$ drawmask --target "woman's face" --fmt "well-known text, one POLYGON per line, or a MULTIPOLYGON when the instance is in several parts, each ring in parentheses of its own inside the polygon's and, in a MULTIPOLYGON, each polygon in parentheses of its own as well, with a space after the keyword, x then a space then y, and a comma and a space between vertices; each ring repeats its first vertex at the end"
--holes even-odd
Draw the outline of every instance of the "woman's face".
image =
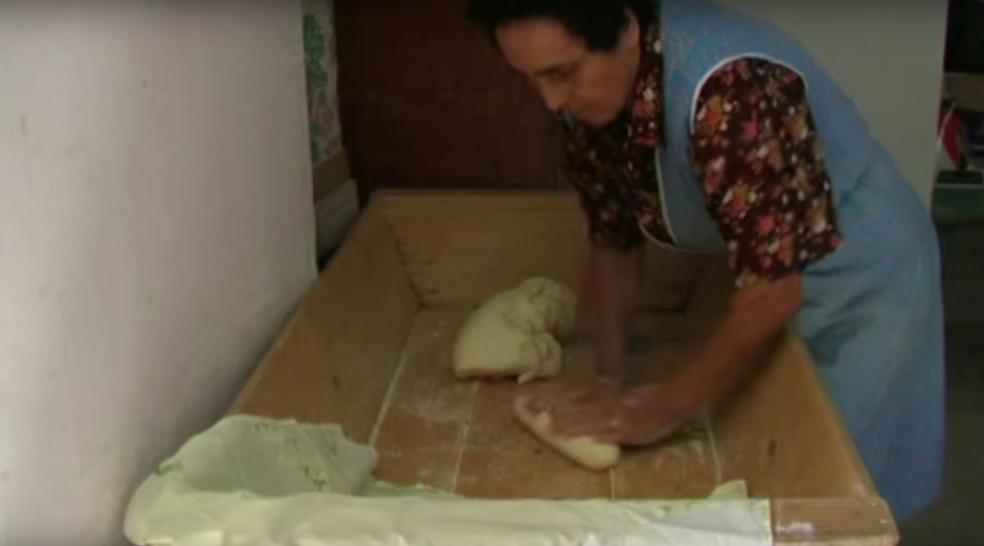
POLYGON ((501 27, 496 32, 496 38, 501 51, 510 65, 529 79, 549 109, 554 113, 567 112, 589 126, 601 127, 615 120, 627 103, 638 71, 640 30, 635 16, 630 16, 630 23, 622 33, 614 49, 608 52, 591 52, 583 41, 571 35, 561 23, 549 18, 535 18, 512 23, 501 27))

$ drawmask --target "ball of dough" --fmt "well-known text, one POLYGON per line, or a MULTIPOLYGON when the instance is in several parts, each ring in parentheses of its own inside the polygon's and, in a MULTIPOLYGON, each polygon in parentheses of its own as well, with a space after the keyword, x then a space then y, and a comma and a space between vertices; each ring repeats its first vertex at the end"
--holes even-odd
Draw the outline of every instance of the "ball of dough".
POLYGON ((516 416, 536 437, 563 455, 584 467, 593 470, 605 470, 618 464, 621 452, 619 445, 600 442, 590 437, 584 436, 571 438, 558 435, 552 430, 552 417, 547 411, 536 414, 527 407, 528 398, 521 396, 515 399, 513 409, 516 416))
POLYGON ((495 295, 484 302, 469 316, 458 333, 453 352, 453 371, 458 378, 518 376, 519 382, 523 383, 538 377, 550 377, 560 372, 564 352, 558 340, 570 335, 575 329, 577 317, 577 300, 572 290, 559 282, 544 277, 533 277, 518 286, 495 295))

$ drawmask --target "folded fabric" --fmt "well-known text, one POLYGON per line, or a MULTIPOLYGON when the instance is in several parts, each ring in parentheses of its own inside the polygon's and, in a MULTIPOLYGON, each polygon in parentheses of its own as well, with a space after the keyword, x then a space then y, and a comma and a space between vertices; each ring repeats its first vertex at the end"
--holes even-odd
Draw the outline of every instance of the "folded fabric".
POLYGON ((231 416, 190 440, 141 485, 131 499, 125 518, 125 534, 134 545, 223 546, 274 544, 279 546, 390 545, 510 545, 556 546, 578 544, 641 546, 714 544, 724 546, 764 546, 772 543, 768 500, 718 499, 675 501, 549 500, 470 500, 422 486, 405 487, 375 481, 370 477, 377 458, 372 448, 348 441, 338 425, 315 425, 245 416, 231 416))

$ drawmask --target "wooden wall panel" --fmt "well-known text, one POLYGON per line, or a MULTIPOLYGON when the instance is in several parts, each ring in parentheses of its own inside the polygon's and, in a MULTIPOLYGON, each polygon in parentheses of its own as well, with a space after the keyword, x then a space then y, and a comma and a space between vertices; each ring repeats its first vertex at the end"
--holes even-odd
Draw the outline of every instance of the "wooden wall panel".
POLYGON ((527 82, 508 68, 484 33, 465 20, 466 0, 339 0, 336 4, 341 119, 354 177, 358 180, 363 198, 372 190, 385 187, 556 188, 556 167, 559 156, 559 134, 555 123, 527 82))

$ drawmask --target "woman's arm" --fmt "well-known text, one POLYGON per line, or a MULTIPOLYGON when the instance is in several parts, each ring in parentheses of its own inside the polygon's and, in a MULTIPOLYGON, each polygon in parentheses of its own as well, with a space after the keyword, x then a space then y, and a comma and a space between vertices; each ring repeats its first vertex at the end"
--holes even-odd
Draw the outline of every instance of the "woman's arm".
POLYGON ((640 276, 642 251, 638 248, 626 251, 621 251, 598 245, 592 245, 583 277, 582 300, 585 306, 582 313, 595 348, 595 369, 598 377, 610 382, 621 383, 627 329, 640 276))
POLYGON ((579 314, 582 326, 594 349, 594 380, 587 384, 553 380, 532 382, 520 388, 518 395, 527 398, 528 409, 535 412, 546 411, 566 404, 571 400, 586 396, 603 395, 613 401, 621 391, 623 379, 623 365, 627 329, 642 265, 642 250, 638 245, 627 249, 618 249, 599 241, 593 241, 584 269, 581 282, 581 293, 579 314))
POLYGON ((555 424, 564 434, 572 436, 591 435, 600 440, 630 445, 644 445, 658 441, 695 416, 704 406, 730 391, 759 364, 800 308, 803 300, 802 280, 800 274, 794 273, 775 281, 765 282, 743 289, 734 298, 729 312, 698 355, 686 369, 665 383, 631 388, 618 397, 601 389, 589 395, 577 394, 555 408, 555 424))
POLYGON ((639 392, 635 402, 683 419, 734 387, 764 355, 801 308, 804 297, 801 271, 809 264, 836 250, 841 243, 833 208, 831 186, 801 76, 789 68, 760 59, 739 59, 719 68, 706 81, 697 99, 691 144, 691 159, 706 194, 708 207, 727 244, 730 265, 740 288, 723 322, 688 369, 664 385, 662 398, 639 392))
POLYGON ((675 420, 685 420, 697 413, 705 404, 718 399, 733 388, 761 362, 802 306, 803 298, 802 276, 798 273, 792 273, 778 280, 765 282, 743 289, 737 293, 724 319, 688 368, 661 386, 648 403, 665 408, 665 412, 675 420))
MULTIPOLYGON (((666 383, 657 394, 643 389, 626 397, 623 404, 625 413, 644 423, 643 411, 670 421, 689 417, 702 406, 728 392, 764 355, 801 308, 804 299, 802 269, 837 249, 841 243, 833 207, 831 186, 806 93, 806 85, 794 70, 762 59, 739 59, 720 67, 705 82, 697 99, 691 139, 691 159, 706 195, 708 209, 716 221, 727 246, 729 263, 740 288, 724 320, 688 369, 666 383)), ((643 433, 629 429, 626 436, 640 438, 643 433)))
POLYGON ((837 226, 831 184, 806 95, 806 86, 794 70, 762 59, 739 59, 721 67, 707 79, 698 96, 691 140, 691 159, 706 196, 706 204, 725 241, 730 265, 739 289, 728 314, 687 370, 662 385, 630 389, 616 401, 601 398, 571 405, 555 416, 555 422, 570 435, 589 434, 624 443, 646 443, 658 440, 680 422, 689 418, 702 407, 734 387, 763 356, 801 307, 804 299, 802 272, 808 265, 837 250, 842 241, 837 226))

